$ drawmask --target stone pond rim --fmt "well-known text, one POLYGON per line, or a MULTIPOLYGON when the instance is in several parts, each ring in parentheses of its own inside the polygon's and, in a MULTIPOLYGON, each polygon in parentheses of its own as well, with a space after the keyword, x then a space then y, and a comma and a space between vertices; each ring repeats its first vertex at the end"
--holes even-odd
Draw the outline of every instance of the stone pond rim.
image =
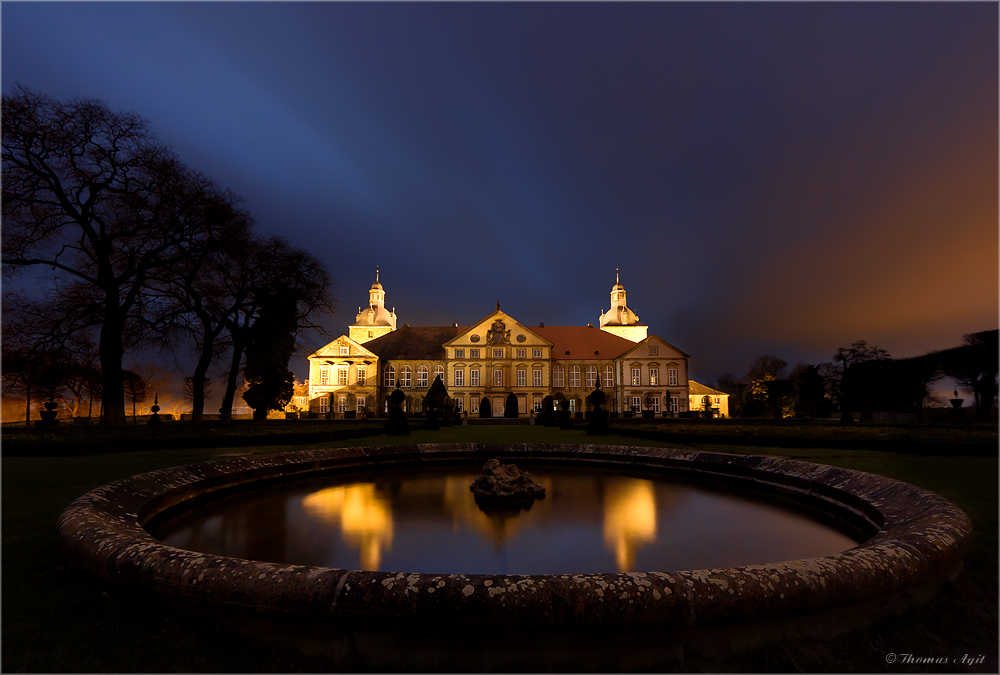
POLYGON ((531 631, 626 631, 671 629, 670 635, 778 622, 780 635, 805 624, 803 617, 826 616, 852 629, 871 622, 871 618, 927 598, 941 581, 955 578, 971 545, 972 525, 965 513, 941 496, 906 483, 853 470, 773 457, 734 455, 686 450, 625 446, 473 443, 342 448, 234 458, 152 471, 108 484, 83 495, 67 507, 57 522, 62 545, 73 562, 104 579, 197 600, 215 607, 233 607, 339 625, 433 629, 452 627, 531 631), (551 464, 579 463, 633 471, 651 471, 746 486, 816 504, 872 534, 866 542, 836 555, 742 567, 665 572, 544 575, 480 575, 358 571, 243 560, 179 549, 158 542, 143 527, 156 517, 247 484, 297 480, 330 473, 403 465, 485 461, 490 458, 551 464))

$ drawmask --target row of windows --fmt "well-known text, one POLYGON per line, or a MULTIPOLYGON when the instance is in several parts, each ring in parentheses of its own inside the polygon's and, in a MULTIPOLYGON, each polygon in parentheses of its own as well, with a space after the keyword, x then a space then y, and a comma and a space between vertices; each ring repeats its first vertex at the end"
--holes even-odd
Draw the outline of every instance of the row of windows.
MULTIPOLYGON (((497 359, 504 359, 504 348, 492 348, 492 358, 497 359)), ((474 359, 481 358, 480 355, 481 350, 477 348, 472 348, 468 350, 469 352, 469 358, 474 359)), ((515 358, 526 358, 527 349, 522 348, 515 349, 515 358)), ((465 358, 465 349, 457 347, 454 351, 454 358, 465 358)), ((532 349, 532 358, 542 358, 542 349, 532 349)), ((490 350, 485 350, 488 355, 490 350)))
MULTIPOLYGON (((585 372, 585 380, 587 388, 595 388, 598 378, 598 370, 596 366, 587 366, 585 372)), ((553 387, 565 387, 565 369, 561 366, 554 366, 552 375, 553 383, 553 387)), ((581 368, 575 365, 570 367, 569 372, 569 377, 570 387, 575 388, 579 388, 581 384, 581 368)), ((610 364, 604 367, 604 379, 603 386, 607 388, 613 387, 614 383, 614 369, 610 364)))
MULTIPOLYGON (((465 386, 465 370, 461 368, 456 368, 453 372, 453 385, 460 387, 465 386)), ((469 386, 476 387, 480 386, 480 369, 469 369, 469 386)), ((516 386, 522 387, 527 386, 527 373, 525 369, 518 369, 516 372, 516 386)), ((501 369, 494 369, 493 374, 493 386, 504 386, 504 371, 501 369)), ((543 378, 543 371, 535 368, 532 372, 532 386, 538 387, 542 386, 543 378)))
MULTIPOLYGON (((658 372, 659 368, 649 368, 649 386, 658 386, 662 384, 659 379, 658 372)), ((641 377, 641 368, 631 368, 631 382, 633 386, 642 386, 641 377)), ((678 370, 675 368, 668 368, 668 386, 677 386, 678 380, 678 370)))
MULTIPOLYGON (((339 366, 337 369, 337 385, 348 385, 348 366, 339 366)), ((320 386, 326 386, 330 384, 330 372, 331 368, 328 366, 321 366, 320 371, 320 386)), ((359 367, 357 370, 357 378, 356 383, 359 385, 365 385, 367 380, 367 369, 359 367)))
MULTIPOLYGON (((409 366, 404 366, 400 369, 399 380, 399 385, 402 389, 411 387, 411 379, 412 371, 409 366)), ((421 388, 428 386, 428 368, 422 365, 417 367, 416 376, 416 387, 421 388)), ((396 372, 394 366, 387 366, 384 372, 384 378, 385 386, 393 388, 396 384, 396 372)), ((441 376, 444 380, 444 366, 436 365, 433 369, 433 373, 434 377, 441 376)))
MULTIPOLYGON (((651 410, 656 414, 660 414, 660 398, 657 396, 650 396, 650 405, 645 409, 651 410)), ((679 397, 670 397, 669 402, 669 411, 676 414, 679 410, 679 397)), ((632 410, 642 410, 642 397, 632 397, 632 410)))

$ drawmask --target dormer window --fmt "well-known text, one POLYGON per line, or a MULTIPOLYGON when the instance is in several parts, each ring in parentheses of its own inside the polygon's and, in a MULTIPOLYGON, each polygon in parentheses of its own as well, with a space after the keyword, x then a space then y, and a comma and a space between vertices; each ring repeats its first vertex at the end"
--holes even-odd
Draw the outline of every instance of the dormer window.
POLYGON ((654 356, 658 355, 658 346, 656 345, 649 345, 648 348, 649 352, 648 352, 650 356, 654 356))
POLYGON ((339 352, 340 351, 341 356, 349 355, 349 347, 347 346, 340 346, 339 352))

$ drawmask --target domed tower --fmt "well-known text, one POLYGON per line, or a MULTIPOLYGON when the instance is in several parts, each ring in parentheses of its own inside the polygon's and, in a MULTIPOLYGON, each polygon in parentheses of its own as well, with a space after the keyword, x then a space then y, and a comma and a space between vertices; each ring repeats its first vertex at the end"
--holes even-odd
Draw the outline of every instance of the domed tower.
POLYGON ((620 282, 616 267, 616 282, 611 291, 611 307, 609 311, 601 314, 600 319, 600 326, 601 330, 614 334, 634 342, 639 342, 647 337, 648 326, 640 323, 637 314, 627 307, 626 300, 626 292, 624 287, 620 282))
POLYGON ((349 326, 349 337, 359 343, 363 343, 388 333, 396 329, 396 314, 385 309, 384 303, 385 297, 385 291, 379 280, 378 268, 376 270, 376 281, 369 290, 369 306, 363 310, 359 309, 355 322, 349 326))

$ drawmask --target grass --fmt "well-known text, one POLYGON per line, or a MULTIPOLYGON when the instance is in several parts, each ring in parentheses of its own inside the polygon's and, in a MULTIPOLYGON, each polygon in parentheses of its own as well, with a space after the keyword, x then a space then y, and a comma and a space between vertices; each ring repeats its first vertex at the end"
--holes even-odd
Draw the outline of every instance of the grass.
MULTIPOLYGON (((211 429, 178 430, 178 446, 79 456, 7 456, 8 434, 4 431, 2 553, 2 669, 7 672, 308 672, 332 667, 318 657, 304 656, 216 625, 209 616, 166 598, 137 595, 83 574, 65 564, 56 536, 55 522, 65 505, 84 492, 116 479, 153 469, 207 460, 234 453, 270 453, 314 447, 435 442, 524 442, 589 443, 597 440, 581 431, 529 426, 447 427, 435 432, 419 430, 406 437, 340 438, 306 444, 295 443, 296 436, 273 430, 231 432, 230 444, 222 444, 211 429)), ((690 445, 711 451, 778 455, 867 471, 910 482, 942 494, 965 510, 976 525, 975 544, 959 582, 947 585, 930 603, 863 631, 827 643, 792 642, 765 648, 725 665, 727 670, 841 672, 997 671, 998 464, 997 456, 954 456, 954 445, 941 441, 938 455, 891 453, 865 449, 757 447, 730 444, 690 445), (987 656, 984 663, 976 666, 886 665, 888 652, 933 657, 987 656)), ((679 446, 669 440, 614 435, 598 439, 607 444, 679 446)), ((148 447, 139 432, 128 431, 117 440, 102 435, 109 447, 148 447)), ((104 429, 73 430, 73 441, 92 443, 86 433, 112 434, 104 429)), ((36 452, 44 453, 46 443, 35 441, 36 452)), ((46 442, 66 444, 66 438, 46 442)))

